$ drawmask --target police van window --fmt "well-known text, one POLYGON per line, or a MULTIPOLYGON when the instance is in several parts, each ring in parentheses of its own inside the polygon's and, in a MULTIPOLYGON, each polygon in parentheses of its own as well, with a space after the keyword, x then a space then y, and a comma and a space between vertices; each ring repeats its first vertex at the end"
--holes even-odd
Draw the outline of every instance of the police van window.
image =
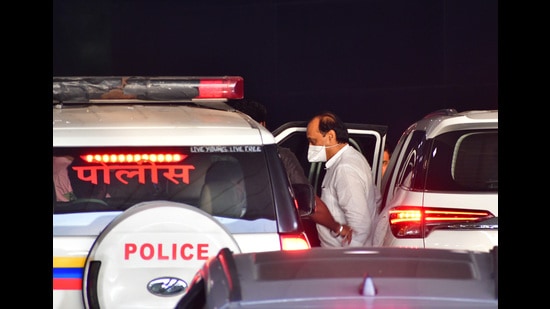
POLYGON ((234 160, 221 160, 215 162, 208 168, 206 172, 204 184, 201 190, 199 204, 201 209, 213 215, 227 217, 240 218, 245 215, 247 206, 246 194, 246 190, 243 172, 238 161, 234 160))
POLYGON ((74 159, 71 155, 67 155, 65 156, 53 156, 53 176, 55 196, 56 201, 67 202, 76 200, 69 178, 68 173, 68 167, 74 159))
POLYGON ((262 218, 275 218, 272 193, 271 193, 267 166, 261 146, 193 146, 191 147, 119 147, 58 148, 54 148, 53 167, 54 213, 98 211, 122 211, 143 201, 164 200, 187 204, 200 208, 206 207, 206 203, 210 203, 210 213, 221 217, 236 217, 245 219, 262 218), (232 202, 234 210, 226 212, 220 211, 221 207, 232 202), (209 194, 216 194, 208 199, 205 187, 208 181, 209 194))

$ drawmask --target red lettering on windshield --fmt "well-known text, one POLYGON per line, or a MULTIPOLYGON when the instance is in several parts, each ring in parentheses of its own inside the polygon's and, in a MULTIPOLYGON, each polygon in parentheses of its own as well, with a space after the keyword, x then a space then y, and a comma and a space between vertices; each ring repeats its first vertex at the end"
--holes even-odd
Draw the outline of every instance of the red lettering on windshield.
POLYGON ((133 166, 125 165, 107 165, 85 166, 73 166, 72 168, 77 172, 77 176, 80 180, 93 183, 94 184, 98 184, 98 171, 102 171, 103 175, 103 181, 106 185, 111 183, 111 176, 110 172, 114 171, 115 178, 120 182, 124 184, 129 184, 127 179, 137 177, 139 183, 144 184, 146 183, 146 172, 147 170, 151 171, 151 183, 158 184, 158 177, 157 170, 168 170, 167 172, 163 172, 162 175, 175 184, 179 184, 179 179, 186 184, 190 184, 189 171, 196 168, 192 165, 162 165, 158 166, 154 164, 150 165, 144 165, 138 164, 133 166))

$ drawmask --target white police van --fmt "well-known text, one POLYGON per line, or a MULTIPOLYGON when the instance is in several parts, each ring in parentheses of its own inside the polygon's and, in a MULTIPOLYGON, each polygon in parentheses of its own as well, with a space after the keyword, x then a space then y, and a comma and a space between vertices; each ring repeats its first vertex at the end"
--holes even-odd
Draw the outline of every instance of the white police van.
MULTIPOLYGON (((313 189, 309 185, 291 186, 277 151, 277 143, 273 134, 246 115, 231 108, 225 101, 243 97, 243 78, 238 76, 198 77, 53 77, 53 308, 173 308, 186 290, 193 276, 208 258, 214 256, 225 246, 235 253, 303 249, 312 247, 299 216, 313 211, 313 189)), ((370 145, 366 149, 375 173, 379 175, 385 131, 365 130, 370 145)), ((307 145, 304 123, 301 128, 282 130, 278 140, 293 147, 304 162, 307 145)), ((313 183, 320 175, 316 167, 303 162, 313 183)))

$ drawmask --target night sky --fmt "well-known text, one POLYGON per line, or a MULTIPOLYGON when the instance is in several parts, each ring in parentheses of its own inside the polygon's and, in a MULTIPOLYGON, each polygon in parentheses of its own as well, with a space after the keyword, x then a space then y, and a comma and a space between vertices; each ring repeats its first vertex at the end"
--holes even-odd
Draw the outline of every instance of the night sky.
POLYGON ((454 108, 458 110, 498 108, 498 0, 390 0, 382 1, 360 0, 216 0, 53 0, 53 76, 109 75, 195 75, 239 75, 245 78, 245 96, 262 101, 269 109, 268 128, 274 129, 285 122, 293 120, 307 120, 316 112, 327 109, 336 113, 345 121, 384 124, 389 125, 389 143, 393 146, 408 125, 428 113, 440 108, 454 108))

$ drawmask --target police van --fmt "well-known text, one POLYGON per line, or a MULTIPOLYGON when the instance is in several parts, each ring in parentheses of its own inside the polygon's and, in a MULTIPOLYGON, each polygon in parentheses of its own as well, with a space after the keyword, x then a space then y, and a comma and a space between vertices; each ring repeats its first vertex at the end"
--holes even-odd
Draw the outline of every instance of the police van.
MULTIPOLYGON (((307 249, 312 246, 300 219, 313 211, 315 190, 323 170, 306 162, 305 122, 282 128, 277 138, 263 126, 226 104, 227 100, 243 98, 244 82, 240 76, 190 77, 144 77, 94 76, 90 77, 53 77, 53 308, 173 308, 186 291, 192 277, 208 258, 216 255, 221 248, 229 248, 234 253, 307 249), (313 185, 291 185, 277 150, 277 143, 291 147, 302 161, 313 185)), ((387 129, 382 126, 354 128, 352 136, 368 158, 379 182, 381 175, 381 157, 387 129)))

